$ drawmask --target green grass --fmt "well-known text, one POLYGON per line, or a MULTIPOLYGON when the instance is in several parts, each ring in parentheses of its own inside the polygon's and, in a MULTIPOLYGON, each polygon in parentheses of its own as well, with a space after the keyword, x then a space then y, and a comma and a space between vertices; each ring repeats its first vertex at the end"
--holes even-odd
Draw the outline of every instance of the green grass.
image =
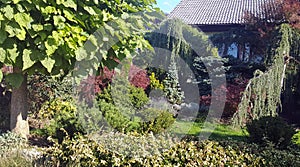
POLYGON ((176 134, 184 135, 184 134, 188 135, 195 136, 209 135, 209 139, 228 139, 239 140, 243 141, 247 140, 248 134, 248 132, 244 129, 238 128, 234 128, 231 126, 222 124, 214 123, 216 124, 210 123, 206 123, 205 129, 204 127, 204 123, 193 122, 185 121, 179 121, 177 120, 170 129, 170 131, 176 134))

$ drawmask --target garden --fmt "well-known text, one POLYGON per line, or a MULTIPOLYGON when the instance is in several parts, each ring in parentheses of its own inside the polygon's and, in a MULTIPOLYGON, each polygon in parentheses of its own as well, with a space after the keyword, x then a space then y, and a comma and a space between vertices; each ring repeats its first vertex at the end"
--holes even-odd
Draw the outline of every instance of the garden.
POLYGON ((74 0, 45 1, 0 0, 0 151, 0 167, 35 166, 157 166, 269 166, 296 167, 300 166, 300 133, 297 107, 300 107, 299 98, 300 82, 299 78, 300 32, 297 24, 288 19, 284 23, 273 25, 266 25, 264 20, 253 17, 255 24, 249 23, 248 30, 232 30, 233 37, 229 37, 228 33, 220 33, 209 36, 177 19, 167 19, 161 11, 154 7, 155 0, 134 1, 74 0), (223 46, 225 42, 250 45, 254 54, 262 55, 262 61, 240 60, 230 55, 219 57, 217 47, 223 46), (256 46, 262 39, 268 44, 256 46), (253 33, 257 28, 259 33, 253 33))

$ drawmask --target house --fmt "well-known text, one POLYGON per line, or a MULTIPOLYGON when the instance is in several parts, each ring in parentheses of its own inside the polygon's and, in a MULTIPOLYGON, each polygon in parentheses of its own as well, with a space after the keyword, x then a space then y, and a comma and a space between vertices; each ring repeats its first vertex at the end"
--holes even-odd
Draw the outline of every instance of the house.
MULTIPOLYGON (((209 35, 213 35, 217 33, 222 33, 228 31, 232 29, 244 29, 246 24, 245 16, 247 12, 251 13, 257 17, 265 17, 265 19, 271 22, 276 8, 276 0, 181 0, 181 1, 168 16, 168 18, 178 18, 182 20, 187 24, 191 25, 198 28, 209 35)), ((231 55, 235 57, 238 57, 242 60, 248 60, 251 54, 252 54, 250 46, 246 42, 243 46, 238 44, 238 42, 233 42, 232 44, 225 46, 219 46, 219 54, 223 56, 226 55, 231 55)))

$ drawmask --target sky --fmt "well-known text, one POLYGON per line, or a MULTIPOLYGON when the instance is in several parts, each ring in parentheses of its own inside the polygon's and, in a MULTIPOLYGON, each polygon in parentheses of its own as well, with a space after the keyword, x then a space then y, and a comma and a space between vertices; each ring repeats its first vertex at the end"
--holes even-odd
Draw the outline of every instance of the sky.
POLYGON ((181 0, 155 0, 157 1, 157 5, 162 11, 166 13, 170 13, 180 1, 181 0))

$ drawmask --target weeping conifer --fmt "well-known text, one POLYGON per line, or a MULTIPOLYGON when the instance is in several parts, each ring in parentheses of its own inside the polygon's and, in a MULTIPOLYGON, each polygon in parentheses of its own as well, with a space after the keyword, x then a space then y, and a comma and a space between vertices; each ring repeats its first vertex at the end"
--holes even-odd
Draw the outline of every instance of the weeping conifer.
MULTIPOLYGON (((148 39, 151 45, 156 49, 152 59, 152 65, 157 65, 158 64, 164 69, 169 72, 165 81, 166 91, 170 102, 174 103, 178 103, 182 102, 183 94, 185 95, 185 102, 194 102, 199 103, 199 94, 204 95, 211 94, 211 75, 215 75, 222 74, 224 69, 221 65, 222 60, 218 55, 217 50, 209 43, 208 36, 201 32, 197 29, 185 24, 181 21, 176 19, 170 19, 163 22, 157 31, 152 32, 149 36, 148 39), (198 86, 199 92, 194 90, 188 90, 188 88, 192 86, 185 82, 193 77, 193 84, 198 86), (190 71, 192 71, 192 77, 190 71), (219 67, 221 68, 214 68, 219 67)), ((224 77, 224 75, 220 75, 220 77, 224 77)))
MULTIPOLYGON (((268 71, 264 73, 258 70, 255 73, 254 77, 250 80, 248 85, 243 93, 242 99, 237 113, 233 116, 233 125, 245 125, 245 123, 251 120, 260 118, 264 116, 276 116, 281 109, 282 109, 281 104, 282 90, 291 89, 284 83, 290 83, 293 77, 288 78, 290 79, 285 79, 286 75, 290 75, 291 71, 287 70, 287 66, 291 66, 288 61, 285 61, 290 57, 296 53, 299 53, 299 35, 300 34, 296 35, 293 29, 288 25, 284 24, 279 28, 278 40, 274 40, 273 48, 268 56, 267 55, 268 60, 267 61, 270 66, 268 71)), ((283 96, 290 97, 285 90, 283 95, 283 96)))

